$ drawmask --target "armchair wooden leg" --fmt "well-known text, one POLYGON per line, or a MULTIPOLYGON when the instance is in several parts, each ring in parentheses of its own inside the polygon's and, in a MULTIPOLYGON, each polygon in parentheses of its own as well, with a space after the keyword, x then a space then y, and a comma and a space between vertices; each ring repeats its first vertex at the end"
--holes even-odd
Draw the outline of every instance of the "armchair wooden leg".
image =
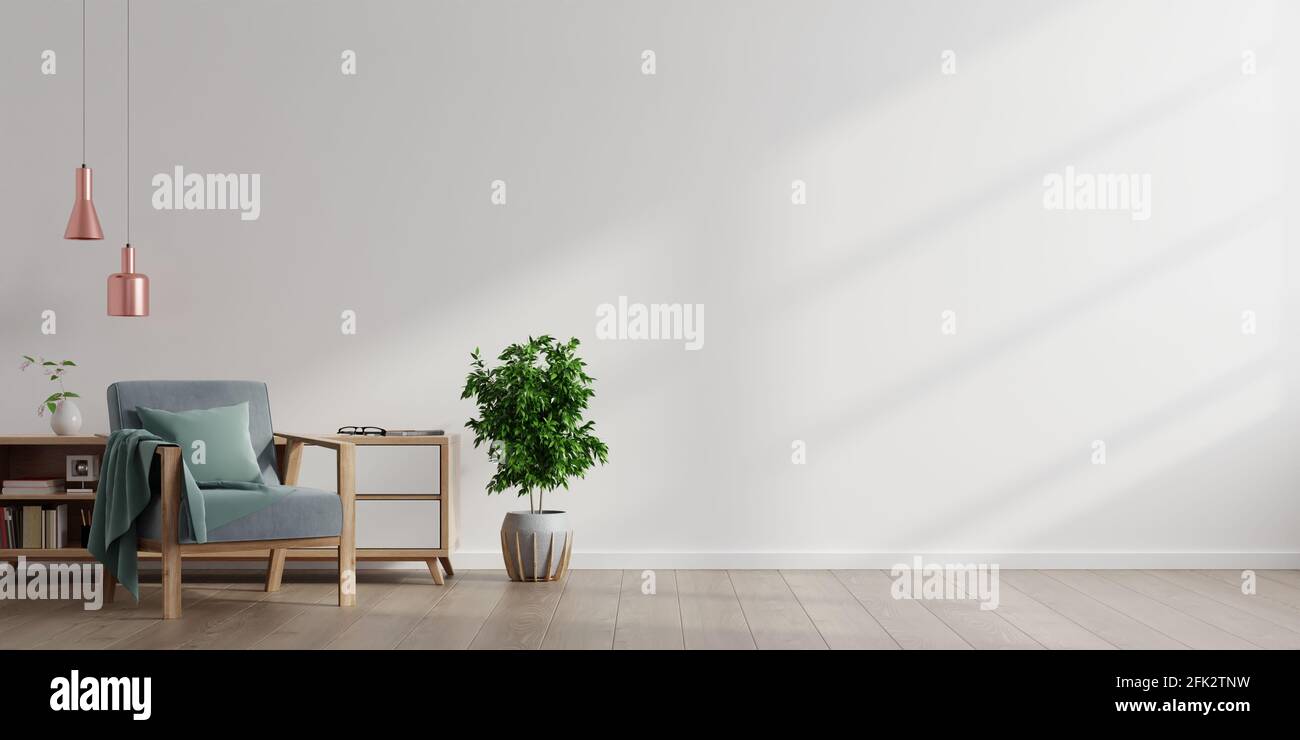
POLYGON ((101 587, 103 591, 103 603, 110 604, 114 602, 117 584, 117 579, 107 567, 99 566, 103 568, 103 579, 101 583, 101 587))
POLYGON ((338 554, 338 574, 339 578, 338 597, 338 603, 339 607, 356 605, 356 575, 355 546, 350 540, 348 545, 340 544, 338 554))
POLYGON ((181 618, 181 599, 182 589, 181 585, 182 563, 178 547, 169 548, 165 546, 162 554, 163 620, 176 619, 181 618))
POLYGON ((437 558, 433 558, 426 561, 427 566, 436 585, 444 585, 445 582, 441 571, 439 567, 439 561, 437 558))
POLYGON ((179 538, 180 497, 183 484, 183 471, 179 447, 166 447, 162 449, 161 488, 162 520, 161 547, 161 556, 163 595, 163 620, 180 619, 182 610, 182 561, 179 538))
POLYGON ((280 589, 288 550, 285 548, 279 548, 270 550, 265 590, 268 592, 275 592, 280 589))
POLYGON ((357 603, 356 588, 355 493, 355 447, 350 444, 341 445, 337 452, 337 481, 342 511, 342 518, 338 550, 338 606, 353 606, 357 603))

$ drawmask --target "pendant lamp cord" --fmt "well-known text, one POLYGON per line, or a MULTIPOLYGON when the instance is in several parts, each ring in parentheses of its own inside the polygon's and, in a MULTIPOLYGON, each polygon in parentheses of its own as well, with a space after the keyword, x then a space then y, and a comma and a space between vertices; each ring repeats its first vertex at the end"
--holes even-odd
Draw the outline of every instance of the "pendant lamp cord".
POLYGON ((83 119, 82 134, 82 167, 85 168, 86 132, 86 5, 85 0, 83 0, 82 15, 82 29, 83 33, 82 44, 82 83, 83 87, 82 96, 83 119))
POLYGON ((130 205, 130 145, 131 141, 130 134, 130 45, 130 0, 126 0, 126 164, 125 168, 126 174, 126 244, 130 246, 130 216, 131 212, 130 205))

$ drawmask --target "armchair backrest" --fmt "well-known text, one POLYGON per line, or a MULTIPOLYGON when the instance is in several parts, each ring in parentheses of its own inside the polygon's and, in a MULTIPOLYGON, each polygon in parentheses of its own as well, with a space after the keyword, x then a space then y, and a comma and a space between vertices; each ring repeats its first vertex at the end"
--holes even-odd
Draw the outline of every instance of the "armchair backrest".
POLYGON ((276 457, 268 394, 265 383, 250 381, 206 380, 202 381, 146 380, 142 381, 120 381, 109 386, 107 394, 110 429, 114 431, 124 428, 143 428, 135 408, 142 407, 178 412, 234 405, 243 402, 248 402, 250 440, 259 465, 264 483, 274 485, 280 482, 276 468, 276 457))

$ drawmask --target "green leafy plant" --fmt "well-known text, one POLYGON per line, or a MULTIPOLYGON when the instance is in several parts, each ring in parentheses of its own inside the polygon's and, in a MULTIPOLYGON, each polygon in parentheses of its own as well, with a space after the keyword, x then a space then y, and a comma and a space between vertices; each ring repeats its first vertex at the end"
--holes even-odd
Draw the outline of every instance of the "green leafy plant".
POLYGON ((582 418, 592 396, 594 379, 585 373, 586 363, 575 354, 580 342, 575 337, 564 343, 546 335, 507 347, 497 358, 501 365, 488 369, 477 347, 471 355, 471 368, 461 398, 475 398, 479 418, 468 420, 467 427, 475 432, 474 447, 487 443, 490 459, 498 467, 487 488, 490 494, 517 487, 519 496, 529 495, 531 512, 542 513, 544 493, 562 486, 567 489, 570 477, 583 477, 593 465, 607 463, 608 446, 593 434, 594 422, 582 418))
POLYGON ((39 417, 43 417, 46 410, 52 413, 56 411, 58 402, 67 398, 80 398, 79 394, 65 390, 63 378, 68 369, 77 365, 72 360, 52 361, 40 356, 35 357, 23 355, 19 371, 24 371, 33 366, 40 368, 43 375, 47 376, 50 381, 58 383, 60 391, 53 393, 39 405, 36 412, 39 417))

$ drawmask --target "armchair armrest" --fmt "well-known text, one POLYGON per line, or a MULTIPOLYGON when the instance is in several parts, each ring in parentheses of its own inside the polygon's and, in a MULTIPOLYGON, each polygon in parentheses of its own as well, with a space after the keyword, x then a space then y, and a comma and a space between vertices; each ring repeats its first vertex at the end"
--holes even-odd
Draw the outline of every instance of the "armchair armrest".
POLYGON ((337 494, 346 501, 355 500, 355 454, 356 446, 352 442, 321 437, 276 432, 274 435, 286 441, 286 447, 282 480, 287 485, 296 485, 300 473, 302 448, 307 445, 323 447, 333 450, 337 457, 337 494))
MULTIPOLYGON (((302 450, 307 444, 331 449, 336 453, 337 493, 341 500, 342 514, 342 524, 339 536, 338 553, 339 586, 338 599, 339 606, 353 606, 356 602, 355 576, 356 558, 355 531, 355 457, 356 445, 352 442, 313 436, 282 433, 274 433, 277 437, 285 439, 286 444, 283 463, 284 471, 282 478, 285 485, 296 485, 300 473, 302 450)), ((284 548, 271 549, 268 571, 267 591, 278 590, 287 552, 284 548)))

